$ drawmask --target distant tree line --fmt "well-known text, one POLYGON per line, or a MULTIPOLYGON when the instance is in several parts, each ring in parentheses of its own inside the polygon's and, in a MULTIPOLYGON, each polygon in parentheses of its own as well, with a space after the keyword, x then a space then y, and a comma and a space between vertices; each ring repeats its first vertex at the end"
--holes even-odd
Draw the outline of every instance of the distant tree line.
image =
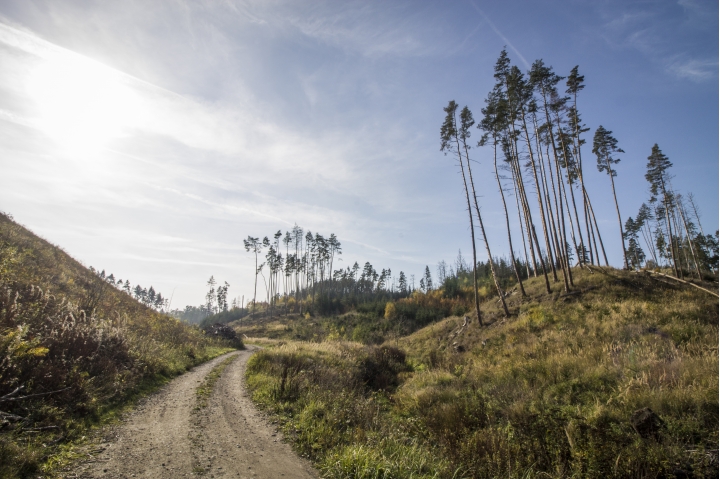
MULTIPOLYGON (((248 236, 244 241, 245 250, 254 254, 254 289, 251 312, 254 312, 257 301, 257 284, 260 277, 265 290, 265 301, 271 316, 281 302, 286 311, 291 303, 301 310, 311 308, 320 312, 337 311, 356 304, 388 298, 398 298, 409 295, 414 289, 413 278, 408 278, 402 270, 395 279, 390 268, 383 268, 378 272, 368 261, 361 267, 357 262, 345 268, 335 268, 338 258, 342 253, 341 243, 333 232, 327 237, 318 233, 314 234, 296 225, 284 234, 280 229, 270 238, 266 235, 261 241, 259 237, 248 236)), ((429 276, 421 280, 421 288, 432 289, 432 282, 429 276)))
POLYGON ((218 317, 216 322, 227 323, 228 313, 232 312, 231 316, 236 320, 246 315, 241 312, 245 311, 239 303, 237 299, 233 299, 229 305, 228 300, 228 290, 230 286, 226 281, 221 285, 218 284, 213 275, 209 279, 206 284, 209 288, 205 296, 205 302, 197 306, 188 305, 183 309, 174 309, 168 313, 177 318, 193 324, 204 324, 206 319, 210 318, 209 323, 213 323, 212 318, 218 317))
POLYGON ((115 279, 114 273, 107 275, 104 269, 100 271, 95 270, 92 266, 88 269, 103 280, 137 300, 148 307, 159 311, 164 312, 168 305, 169 301, 161 293, 156 291, 152 285, 148 288, 145 288, 140 285, 132 286, 129 280, 115 279))

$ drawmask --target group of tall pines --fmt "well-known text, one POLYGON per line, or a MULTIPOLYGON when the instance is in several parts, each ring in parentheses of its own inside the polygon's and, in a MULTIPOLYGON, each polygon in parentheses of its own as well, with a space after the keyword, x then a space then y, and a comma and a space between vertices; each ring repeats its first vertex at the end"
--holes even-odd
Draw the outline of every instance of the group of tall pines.
MULTIPOLYGON (((551 282, 562 282, 565 293, 574 287, 571 265, 609 265, 604 243, 586 183, 582 152, 589 129, 582 123, 577 99, 586 85, 577 65, 567 77, 560 76, 538 59, 525 74, 512 63, 503 49, 494 67, 495 84, 486 97, 481 119, 477 125, 481 133, 477 146, 492 148, 494 172, 503 207, 510 255, 520 293, 524 297, 523 277, 543 275, 547 293, 551 292, 551 282), (514 243, 510 221, 516 210, 519 222, 519 242, 514 243), (520 253, 524 256, 525 273, 521 272, 520 253), (514 197, 514 208, 508 199, 514 197)), ((628 218, 624 228, 616 193, 615 180, 619 153, 624 153, 609 130, 600 125, 594 133, 592 152, 596 158, 598 171, 609 176, 608 194, 612 194, 617 213, 619 231, 616 239, 622 244, 624 269, 670 265, 677 279, 691 273, 701 279, 704 273, 716 274, 718 237, 702 233, 696 205, 691 194, 689 200, 697 225, 693 222, 682 196, 673 191, 669 169, 673 165, 655 143, 648 158, 646 178, 650 187, 649 205, 643 204, 636 218, 628 218), (639 239, 641 235, 652 258, 647 260, 639 239)), ((446 115, 440 131, 441 151, 452 156, 460 167, 470 225, 474 265, 478 264, 475 242, 476 225, 485 243, 491 272, 501 305, 508 315, 503 292, 496 275, 476 193, 470 155, 471 129, 476 123, 468 106, 460 108, 454 100, 444 108, 446 115)), ((476 295, 475 308, 481 326, 479 303, 476 295)), ((473 267, 473 274, 477 291, 477 268, 473 267)))
MULTIPOLYGON (((296 225, 284 234, 279 229, 270 239, 267 235, 262 239, 250 236, 243 240, 245 249, 254 255, 254 286, 252 302, 250 308, 252 316, 256 313, 258 284, 260 279, 265 290, 266 313, 272 315, 282 302, 282 311, 287 312, 289 308, 311 309, 323 313, 336 312, 343 309, 343 305, 354 305, 364 302, 405 297, 414 289, 403 271, 395 281, 390 268, 384 268, 379 272, 368 262, 362 267, 356 262, 350 267, 334 269, 338 256, 342 254, 342 245, 334 233, 327 238, 319 233, 314 234, 296 225)), ((424 289, 432 289, 432 282, 428 267, 421 283, 424 289)))

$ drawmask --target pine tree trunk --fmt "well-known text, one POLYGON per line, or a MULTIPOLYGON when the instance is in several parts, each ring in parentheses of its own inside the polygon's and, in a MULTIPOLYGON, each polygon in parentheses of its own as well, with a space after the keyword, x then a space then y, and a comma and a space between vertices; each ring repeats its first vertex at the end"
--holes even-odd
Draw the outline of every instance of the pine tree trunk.
POLYGON ((681 277, 680 273, 678 270, 678 264, 675 252, 674 241, 669 213, 670 207, 668 203, 668 195, 666 191, 663 179, 661 177, 661 184, 663 196, 663 201, 665 204, 665 213, 670 243, 670 246, 673 264, 674 271, 677 278, 681 277))
MULTIPOLYGON (((678 237, 678 256, 683 255, 685 262, 685 269, 690 270, 689 260, 685 248, 681 245, 683 245, 684 241, 682 237, 682 233, 677 216, 676 212, 678 208, 675 208, 672 214, 673 224, 678 237)), ((684 279, 684 271, 681 267, 681 273, 684 279)))
POLYGON ((523 298, 527 296, 524 287, 515 257, 513 246, 508 212, 504 193, 501 182, 499 177, 497 161, 497 142, 494 138, 494 166, 495 174, 503 205, 510 250, 511 259, 518 284, 523 298))
POLYGON ((601 250, 603 254, 605 264, 606 268, 609 265, 605 251, 603 242, 600 234, 599 233, 599 229, 597 223, 596 217, 594 213, 594 210, 591 203, 588 198, 589 211, 596 230, 598 231, 598 239, 600 243, 601 250))
POLYGON ((526 271, 528 279, 531 277, 530 266, 530 262, 528 256, 528 252, 526 243, 525 234, 520 208, 520 201, 515 180, 514 179, 514 172, 513 175, 513 184, 515 195, 520 229, 521 233, 521 237, 523 245, 524 254, 526 262, 526 271))
POLYGON ((537 194, 537 200, 541 218, 541 221, 548 258, 551 267, 554 280, 556 283, 558 280, 552 253, 543 203, 541 186, 537 174, 537 169, 530 137, 527 126, 525 117, 524 110, 521 111, 522 124, 528 146, 528 151, 530 156, 531 166, 537 194))
POLYGON ((621 215, 619 208, 619 205, 617 200, 613 174, 608 160, 607 165, 611 182, 613 195, 616 207, 620 229, 621 237, 621 241, 623 249, 623 254, 625 269, 630 269, 627 258, 627 254, 625 246, 621 215))
POLYGON ((655 261, 656 266, 659 265, 659 260, 657 255, 657 251, 654 243, 652 240, 652 231, 649 224, 649 219, 645 219, 643 227, 641 230, 644 240, 653 257, 654 263, 655 261))
POLYGON ((515 165, 518 182, 518 189, 523 203, 523 207, 528 228, 528 234, 532 253, 533 241, 538 253, 538 259, 541 266, 546 286, 546 290, 548 294, 551 294, 551 290, 544 260, 541 251, 535 230, 530 209, 524 187, 521 174, 519 170, 520 166, 516 158, 514 163, 515 165))
POLYGON ((553 192, 555 199, 555 205, 558 215, 559 228, 561 236, 560 241, 562 244, 562 257, 564 258, 568 281, 570 285, 574 287, 568 251, 567 231, 566 230, 565 219, 562 201, 562 195, 560 191, 561 178, 557 148, 554 135, 550 113, 547 101, 547 92, 543 84, 542 90, 543 108, 545 113, 546 123, 548 130, 548 138, 553 150, 553 156, 555 163, 555 169, 553 170, 548 153, 548 161, 553 192), (553 177, 557 172, 557 184, 558 190, 556 193, 555 184, 553 177))
MULTIPOLYGON (((695 204, 694 199, 692 194, 689 195, 689 200, 692 207, 697 220, 699 229, 702 236, 704 238, 705 236, 700 220, 696 205, 695 204)), ((710 266, 712 274, 717 274, 714 267, 711 264, 710 266)))
POLYGON ((560 261, 563 274, 565 293, 570 291, 570 268, 567 256, 567 245, 564 233, 561 229, 565 226, 560 227, 560 216, 556 215, 562 215, 562 204, 558 209, 558 198, 556 190, 549 151, 547 151, 547 155, 548 167, 546 171, 544 167, 543 177, 547 182, 546 175, 550 177, 550 189, 546 185, 548 209, 550 213, 553 232, 553 236, 555 241, 556 254, 560 261), (552 191, 552 197, 555 207, 555 212, 554 214, 550 197, 549 191, 552 191), (546 174, 549 169, 549 175, 546 174), (562 248, 559 246, 562 242, 562 248))
POLYGON ((253 301, 252 316, 254 319, 255 311, 256 300, 257 286, 257 278, 258 274, 257 261, 257 249, 255 252, 255 277, 254 292, 253 301))
POLYGON ((682 204, 678 200, 678 210, 683 223, 694 264, 696 272, 698 276, 698 279, 702 280, 702 276, 700 272, 699 267, 692 240, 688 227, 686 219, 683 210, 682 204))
POLYGON ((482 236, 486 246, 491 273, 505 316, 509 317, 509 312, 504 297, 504 293, 502 290, 498 281, 490 248, 487 238, 478 203, 471 168, 468 149, 467 145, 463 139, 463 141, 468 169, 468 174, 472 191, 476 213, 478 218, 482 236))
POLYGON ((592 255, 591 246, 589 245, 586 246, 581 230, 583 224, 579 221, 579 217, 575 198, 574 193, 573 183, 569 176, 570 172, 568 170, 568 179, 569 183, 568 188, 570 190, 573 209, 575 216, 575 220, 578 227, 577 233, 580 239, 580 248, 582 251, 582 263, 585 264, 585 254, 587 250, 590 256, 590 264, 594 264, 592 260, 592 255))
POLYGON ((473 257, 473 268, 474 300, 477 317, 479 324, 482 328, 483 324, 481 313, 479 307, 477 276, 477 259, 475 238, 474 227, 474 223, 472 215, 472 210, 465 172, 459 141, 456 133, 455 137, 457 145, 457 152, 461 169, 469 216, 471 234, 473 257))
MULTIPOLYGON (((589 198, 584 184, 582 164, 579 114, 577 107, 577 90, 573 95, 573 108, 576 121, 574 121, 575 127, 575 131, 573 137, 573 148, 576 152, 577 161, 576 166, 577 174, 580 181, 581 190, 583 193, 583 207, 584 217, 588 241, 588 250, 590 253, 590 262, 594 265, 594 259, 592 249, 592 242, 594 239, 590 234, 591 227, 588 215, 589 207, 589 198)), ((596 255, 598 266, 600 262, 598 255, 596 255)), ((574 200, 574 194, 573 197, 573 204, 575 207, 574 200)), ((577 227, 581 229, 579 222, 577 227)), ((595 244, 595 249, 597 254, 597 247, 595 244)))
MULTIPOLYGON (((560 215, 559 219, 561 228, 563 253, 566 259, 566 263, 570 284, 574 287, 571 266, 568 248, 569 244, 567 234, 567 229, 565 217, 565 209, 567 209, 571 227, 571 239, 577 255, 579 255, 577 244, 575 239, 574 230, 569 212, 562 173, 555 148, 554 137, 550 136, 553 146, 555 163, 554 174, 557 181, 557 206, 560 215), (565 200, 563 208, 563 199, 565 200)), ((551 180, 553 173, 551 170, 551 180)))
MULTIPOLYGON (((577 235, 580 241, 579 247, 582 251, 581 255, 576 242, 575 246, 578 253, 578 259, 581 264, 585 264, 585 244, 581 229, 582 228, 577 211, 573 188, 573 184, 571 172, 571 163, 570 158, 567 157, 567 151, 568 147, 565 144, 565 136, 560 123, 560 119, 558 115, 556 115, 556 119, 558 130, 558 135, 561 145, 562 151, 565 161, 567 176, 567 183, 570 190, 573 208, 575 215, 575 220, 578 227, 577 235)), ((565 189, 565 182, 563 182, 563 191, 566 195, 565 197, 568 210, 568 218, 570 222, 574 240, 575 242, 575 233, 573 225, 572 215, 567 198, 567 193, 565 189)))

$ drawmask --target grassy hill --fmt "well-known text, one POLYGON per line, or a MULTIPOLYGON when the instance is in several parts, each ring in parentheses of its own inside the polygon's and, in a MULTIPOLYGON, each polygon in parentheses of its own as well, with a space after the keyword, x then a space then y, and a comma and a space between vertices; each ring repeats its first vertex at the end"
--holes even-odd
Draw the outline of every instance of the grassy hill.
MULTIPOLYGON (((487 327, 466 323, 463 317, 449 317, 404 336, 390 336, 384 344, 371 346, 348 341, 292 341, 303 320, 257 326, 279 339, 256 340, 270 346, 250 359, 247 379, 257 403, 275 414, 300 453, 312 459, 327 477, 447 477, 718 477, 718 297, 690 287, 640 273, 596 269, 575 271, 576 289, 572 294, 545 295, 540 279, 527 281, 528 299, 515 292, 508 297, 512 317, 504 318, 495 299, 489 298, 482 306, 487 327)), ((312 319, 318 336, 342 323, 342 318, 312 319)))
POLYGON ((69 444, 84 436, 92 425, 107 420, 139 394, 147 392, 194 365, 240 345, 211 339, 199 330, 146 307, 105 281, 57 247, 40 238, 16 223, 8 215, 0 214, 0 477, 36 477, 41 473, 53 475, 72 454, 69 444))

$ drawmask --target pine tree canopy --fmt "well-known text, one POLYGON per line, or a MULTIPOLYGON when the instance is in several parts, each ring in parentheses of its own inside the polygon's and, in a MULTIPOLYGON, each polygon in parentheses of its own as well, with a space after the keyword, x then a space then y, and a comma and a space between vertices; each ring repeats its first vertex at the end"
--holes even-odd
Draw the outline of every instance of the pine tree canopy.
POLYGON ((663 185, 667 177, 666 170, 672 166, 673 166, 668 157, 663 154, 657 143, 652 148, 651 155, 648 157, 647 170, 645 177, 651 186, 651 194, 656 195, 663 190, 663 185))
POLYGON ((597 165, 598 171, 607 173, 616 176, 617 172, 610 165, 619 163, 620 159, 612 158, 612 154, 625 152, 617 146, 617 141, 612 135, 612 131, 606 130, 602 125, 596 130, 593 141, 593 148, 592 152, 597 156, 597 165))

